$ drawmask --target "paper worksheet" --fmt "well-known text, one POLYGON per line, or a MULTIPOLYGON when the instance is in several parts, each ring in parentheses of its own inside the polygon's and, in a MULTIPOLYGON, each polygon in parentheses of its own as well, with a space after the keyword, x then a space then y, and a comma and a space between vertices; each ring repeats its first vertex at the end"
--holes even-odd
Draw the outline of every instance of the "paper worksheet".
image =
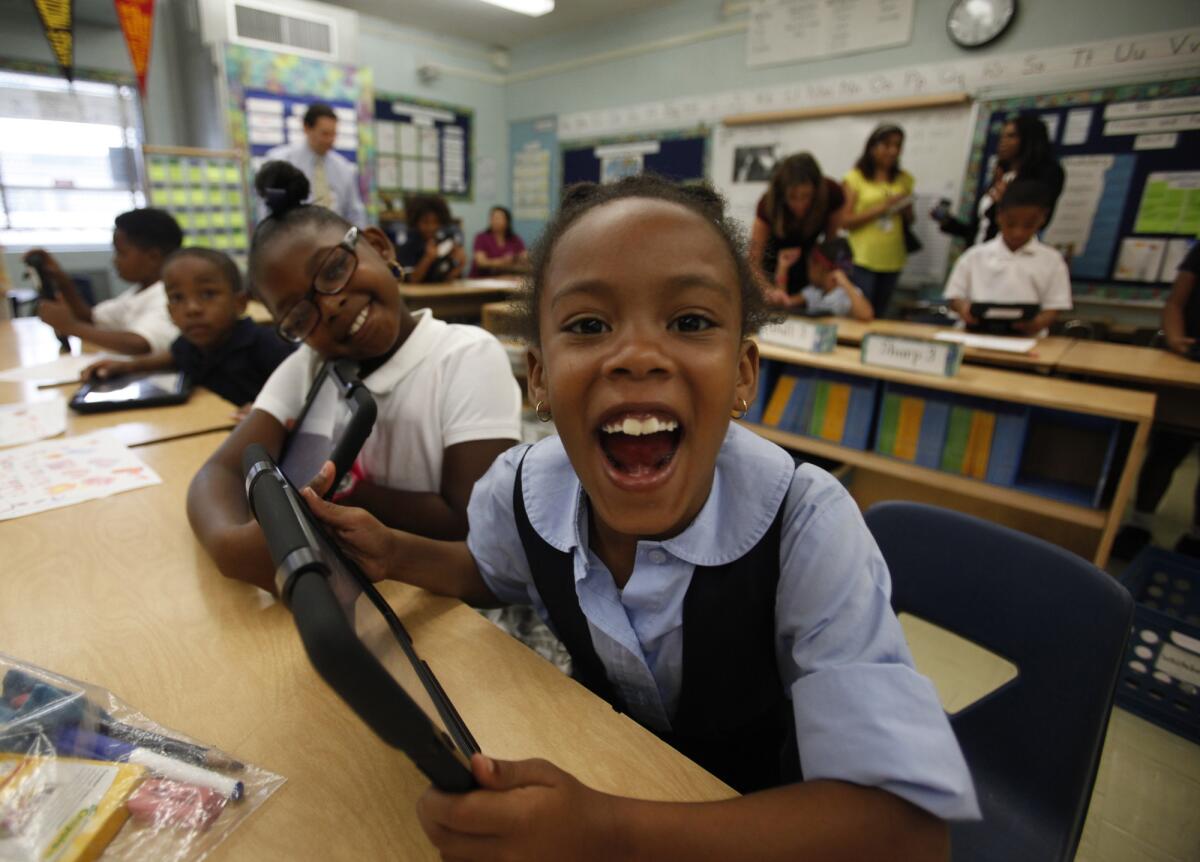
POLYGON ((1125 281, 1158 282, 1163 257, 1166 249, 1166 241, 1162 239, 1140 239, 1128 237, 1122 240, 1113 278, 1125 281))
POLYGON ((1036 346, 1037 342, 1036 338, 1023 338, 1004 336, 993 336, 959 332, 939 332, 934 336, 935 340, 947 341, 960 343, 967 347, 1021 354, 1026 354, 1032 351, 1036 346))
POLYGON ((67 420, 66 401, 60 395, 49 399, 25 403, 0 405, 0 447, 15 446, 60 435, 66 430, 67 420))
POLYGON ((0 371, 0 381, 21 383, 30 382, 35 383, 40 387, 60 385, 79 381, 82 371, 90 365, 103 359, 122 358, 106 354, 82 354, 65 356, 53 361, 37 365, 16 367, 0 371))
POLYGON ((135 454, 104 430, 87 435, 33 443, 0 452, 0 520, 7 520, 75 504, 161 483, 161 478, 135 454))

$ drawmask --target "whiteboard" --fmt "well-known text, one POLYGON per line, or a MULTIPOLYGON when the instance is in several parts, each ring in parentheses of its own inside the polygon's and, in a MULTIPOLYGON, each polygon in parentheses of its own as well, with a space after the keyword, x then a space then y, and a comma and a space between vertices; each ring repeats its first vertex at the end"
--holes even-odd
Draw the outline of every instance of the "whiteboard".
POLYGON ((772 154, 776 160, 801 151, 812 152, 827 177, 840 182, 858 158, 871 131, 882 122, 894 123, 905 129, 906 137, 900 165, 915 177, 915 231, 925 246, 917 255, 910 255, 901 279, 904 283, 944 281, 952 237, 942 233, 927 214, 942 196, 957 203, 968 156, 973 122, 973 107, 967 104, 927 109, 818 118, 775 124, 730 127, 721 126, 715 131, 712 163, 713 183, 728 199, 731 212, 749 232, 758 200, 766 191, 767 183, 753 178, 763 176, 761 162, 772 154), (746 167, 756 157, 760 165, 755 171, 746 167))
POLYGON ((747 31, 747 65, 752 68, 771 64, 801 62, 848 53, 855 53, 906 44, 912 40, 914 0, 754 0, 751 6, 747 31))

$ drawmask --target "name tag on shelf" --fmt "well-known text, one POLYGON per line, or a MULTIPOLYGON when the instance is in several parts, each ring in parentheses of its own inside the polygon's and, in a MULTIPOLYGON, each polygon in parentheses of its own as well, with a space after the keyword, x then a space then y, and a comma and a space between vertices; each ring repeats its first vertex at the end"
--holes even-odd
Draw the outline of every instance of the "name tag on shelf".
POLYGON ((790 318, 780 323, 767 325, 760 330, 759 337, 762 341, 775 345, 812 353, 827 353, 832 351, 836 343, 836 325, 816 323, 796 318, 790 318))
POLYGON ((861 360, 863 364, 936 376, 951 377, 956 375, 962 360, 962 346, 956 343, 928 340, 869 332, 863 339, 861 345, 861 360))

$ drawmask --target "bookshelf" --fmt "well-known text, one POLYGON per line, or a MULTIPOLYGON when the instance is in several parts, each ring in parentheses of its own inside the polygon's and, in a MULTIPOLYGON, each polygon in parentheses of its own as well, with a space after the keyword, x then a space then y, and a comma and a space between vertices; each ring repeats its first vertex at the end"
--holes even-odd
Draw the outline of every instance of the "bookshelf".
MULTIPOLYGON (((759 350, 764 362, 758 403, 745 424, 771 441, 794 451, 854 465, 859 473, 888 478, 891 495, 911 489, 913 497, 972 512, 985 511, 988 518, 1015 525, 1053 541, 1069 535, 1065 544, 1102 566, 1106 562, 1126 504, 1135 484, 1155 408, 1155 394, 979 366, 963 366, 956 377, 942 378, 862 365, 857 350, 841 345, 828 354, 812 354, 760 343, 759 350), (1020 419, 1014 426, 1021 435, 1008 481, 975 478, 876 451, 887 395, 911 397, 1020 419), (772 415, 769 405, 780 379, 788 374, 818 382, 856 379, 874 390, 869 429, 858 428, 858 444, 848 445, 825 438, 792 401, 784 411, 783 394, 772 415)), ((990 429, 983 447, 984 466, 993 443, 990 429)), ((820 417, 824 430, 829 428, 829 417, 820 417)))

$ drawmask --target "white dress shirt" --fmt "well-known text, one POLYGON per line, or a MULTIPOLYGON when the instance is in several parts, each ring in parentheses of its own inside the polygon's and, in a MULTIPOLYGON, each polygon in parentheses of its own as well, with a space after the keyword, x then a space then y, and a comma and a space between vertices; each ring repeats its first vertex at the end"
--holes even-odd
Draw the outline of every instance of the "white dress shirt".
MULTIPOLYGON (((361 197, 358 181, 358 174, 356 166, 331 148, 324 156, 315 155, 305 138, 297 141, 272 148, 266 155, 266 160, 280 160, 289 162, 302 171, 308 179, 315 193, 314 173, 319 159, 324 160, 326 179, 335 203, 330 208, 337 212, 353 226, 367 227, 367 215, 361 197)), ((260 221, 267 213, 265 205, 260 199, 258 207, 260 221)))

